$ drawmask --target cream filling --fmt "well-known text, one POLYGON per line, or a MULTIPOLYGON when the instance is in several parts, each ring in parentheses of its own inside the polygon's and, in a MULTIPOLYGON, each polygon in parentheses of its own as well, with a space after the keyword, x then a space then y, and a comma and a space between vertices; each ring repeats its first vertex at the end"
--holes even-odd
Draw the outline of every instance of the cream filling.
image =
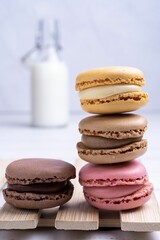
POLYGON ((97 99, 109 97, 118 94, 128 92, 133 92, 142 91, 142 88, 140 86, 134 85, 107 85, 105 86, 99 86, 91 88, 86 89, 79 92, 80 99, 97 99))

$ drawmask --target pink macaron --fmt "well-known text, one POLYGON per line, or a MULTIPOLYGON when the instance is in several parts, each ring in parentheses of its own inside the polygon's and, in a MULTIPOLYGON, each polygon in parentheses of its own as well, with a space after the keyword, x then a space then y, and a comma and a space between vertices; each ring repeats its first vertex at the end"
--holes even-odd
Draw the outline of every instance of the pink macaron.
POLYGON ((135 208, 140 206, 147 202, 150 198, 153 191, 153 186, 148 180, 148 175, 144 166, 144 165, 137 160, 133 160, 131 161, 122 163, 118 163, 113 165, 103 165, 87 164, 83 167, 81 169, 79 173, 79 182, 83 187, 84 195, 89 204, 100 209, 111 210, 125 210, 135 208))

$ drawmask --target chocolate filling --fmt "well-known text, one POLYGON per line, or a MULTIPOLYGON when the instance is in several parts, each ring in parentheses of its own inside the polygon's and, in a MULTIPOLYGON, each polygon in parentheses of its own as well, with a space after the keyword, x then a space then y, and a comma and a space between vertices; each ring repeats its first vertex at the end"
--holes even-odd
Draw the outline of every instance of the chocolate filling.
POLYGON ((141 137, 133 138, 121 139, 117 139, 107 138, 96 136, 92 136, 82 135, 82 136, 81 140, 84 145, 89 148, 96 149, 112 149, 122 147, 129 144, 140 141, 143 138, 141 137))
POLYGON ((46 183, 41 183, 25 185, 15 184, 8 184, 8 189, 13 191, 20 192, 24 192, 41 193, 53 193, 58 192, 62 190, 66 187, 67 183, 67 181, 65 181, 63 182, 46 183))

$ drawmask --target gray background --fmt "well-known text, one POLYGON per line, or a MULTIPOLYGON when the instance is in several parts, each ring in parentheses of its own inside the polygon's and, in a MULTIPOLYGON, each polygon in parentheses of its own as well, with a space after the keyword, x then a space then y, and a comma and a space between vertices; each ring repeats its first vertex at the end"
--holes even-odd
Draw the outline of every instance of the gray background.
POLYGON ((0 0, 0 111, 14 111, 18 112, 25 111, 30 111, 30 79, 29 72, 21 65, 20 60, 21 56, 29 50, 34 45, 34 37, 37 20, 42 17, 49 17, 53 16, 59 20, 61 31, 61 41, 63 45, 63 51, 62 55, 68 66, 70 74, 69 82, 70 88, 70 109, 72 112, 81 111, 79 104, 78 94, 74 90, 76 75, 80 72, 92 68, 110 65, 131 65, 139 68, 144 72, 147 83, 145 89, 150 93, 150 101, 146 109, 151 111, 155 111, 159 110, 160 95, 159 93, 160 63, 160 0, 154 0, 73 0, 0 0))

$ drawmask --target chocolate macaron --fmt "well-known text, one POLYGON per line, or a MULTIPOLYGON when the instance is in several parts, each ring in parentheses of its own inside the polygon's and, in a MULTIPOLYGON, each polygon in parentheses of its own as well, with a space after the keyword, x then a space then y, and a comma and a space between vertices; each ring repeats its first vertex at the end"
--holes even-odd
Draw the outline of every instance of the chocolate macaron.
POLYGON ((127 112, 136 110, 144 106, 148 101, 148 93, 143 91, 142 87, 145 83, 144 75, 142 71, 138 69, 133 67, 119 66, 111 66, 109 67, 99 68, 87 71, 79 74, 76 79, 76 90, 79 91, 80 101, 82 109, 90 113, 101 114, 109 114, 127 112))
POLYGON ((3 190, 3 195, 6 202, 11 205, 18 208, 33 209, 38 209, 49 208, 59 206, 69 201, 72 196, 73 192, 73 186, 69 179, 75 178, 75 167, 71 164, 61 160, 50 159, 38 158, 30 158, 28 159, 22 159, 14 161, 7 166, 5 175, 7 180, 8 186, 7 188, 3 190))
POLYGON ((143 135, 147 127, 147 121, 143 116, 127 113, 129 114, 104 115, 93 116, 82 119, 79 124, 79 130, 82 135, 81 141, 77 145, 78 153, 81 159, 91 163, 98 164, 109 164, 127 161, 134 159, 142 155, 146 152, 147 148, 147 140, 143 139, 143 135))

